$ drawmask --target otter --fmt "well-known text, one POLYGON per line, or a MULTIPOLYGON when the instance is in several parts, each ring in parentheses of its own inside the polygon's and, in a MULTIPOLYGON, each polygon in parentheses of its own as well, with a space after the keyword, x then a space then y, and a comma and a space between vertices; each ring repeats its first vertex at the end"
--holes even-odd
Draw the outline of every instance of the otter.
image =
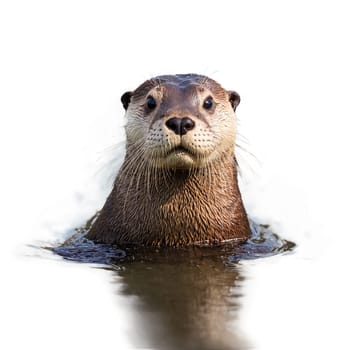
POLYGON ((126 112, 126 154, 122 165, 116 177, 113 188, 103 207, 90 227, 87 238, 99 243, 123 245, 174 246, 212 245, 227 241, 240 243, 245 241, 251 234, 237 179, 237 164, 235 156, 236 126, 236 109, 241 100, 239 94, 233 91, 226 91, 220 84, 206 76, 194 74, 160 75, 143 83, 135 90, 122 94, 121 101, 126 112))

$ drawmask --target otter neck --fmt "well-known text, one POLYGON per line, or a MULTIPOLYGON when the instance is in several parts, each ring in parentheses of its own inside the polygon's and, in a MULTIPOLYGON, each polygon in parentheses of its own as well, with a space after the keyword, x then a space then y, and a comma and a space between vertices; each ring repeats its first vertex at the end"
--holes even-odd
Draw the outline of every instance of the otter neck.
MULTIPOLYGON (((139 242, 150 245, 182 245, 219 242, 228 239, 245 240, 250 234, 249 225, 243 205, 237 182, 237 171, 234 159, 233 152, 226 152, 223 157, 204 168, 187 170, 177 169, 164 169, 152 168, 144 164, 135 165, 135 169, 128 168, 130 154, 126 156, 124 164, 117 177, 113 190, 105 205, 113 211, 113 232, 108 232, 107 237, 115 237, 109 241, 113 243, 134 243, 139 242)), ((106 224, 103 216, 101 220, 106 224)), ((103 209, 102 213, 108 211, 103 209)), ((104 230, 108 229, 100 227, 104 230)))

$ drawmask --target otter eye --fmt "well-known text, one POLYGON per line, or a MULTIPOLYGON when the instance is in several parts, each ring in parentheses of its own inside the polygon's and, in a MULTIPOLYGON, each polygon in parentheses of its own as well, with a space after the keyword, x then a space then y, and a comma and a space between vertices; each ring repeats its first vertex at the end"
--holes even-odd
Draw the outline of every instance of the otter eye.
POLYGON ((148 96, 147 99, 147 107, 151 110, 155 109, 157 105, 156 101, 152 96, 148 96))
POLYGON ((212 108, 213 104, 213 98, 210 96, 206 98, 203 103, 203 108, 208 109, 212 108))

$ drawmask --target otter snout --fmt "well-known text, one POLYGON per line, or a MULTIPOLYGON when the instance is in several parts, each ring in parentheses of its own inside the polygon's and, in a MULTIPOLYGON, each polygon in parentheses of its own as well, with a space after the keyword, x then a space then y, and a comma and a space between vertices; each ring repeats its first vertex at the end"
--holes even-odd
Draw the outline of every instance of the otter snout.
POLYGON ((170 119, 164 124, 166 125, 168 129, 172 130, 176 135, 180 135, 180 136, 184 135, 195 127, 195 122, 190 118, 186 117, 182 118, 174 117, 170 119))

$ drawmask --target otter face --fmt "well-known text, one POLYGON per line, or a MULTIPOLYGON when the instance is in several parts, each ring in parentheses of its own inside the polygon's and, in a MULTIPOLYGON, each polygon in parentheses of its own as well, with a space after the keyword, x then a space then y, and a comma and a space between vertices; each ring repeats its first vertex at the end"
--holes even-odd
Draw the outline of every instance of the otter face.
POLYGON ((128 149, 132 148, 134 153, 140 156, 152 166, 158 168, 185 169, 204 167, 222 156, 223 152, 233 152, 236 133, 236 123, 235 110, 240 100, 239 95, 234 92, 227 92, 216 82, 206 77, 192 74, 184 75, 160 76, 145 82, 133 92, 127 92, 122 97, 122 102, 126 112, 127 121, 126 130, 128 149))

